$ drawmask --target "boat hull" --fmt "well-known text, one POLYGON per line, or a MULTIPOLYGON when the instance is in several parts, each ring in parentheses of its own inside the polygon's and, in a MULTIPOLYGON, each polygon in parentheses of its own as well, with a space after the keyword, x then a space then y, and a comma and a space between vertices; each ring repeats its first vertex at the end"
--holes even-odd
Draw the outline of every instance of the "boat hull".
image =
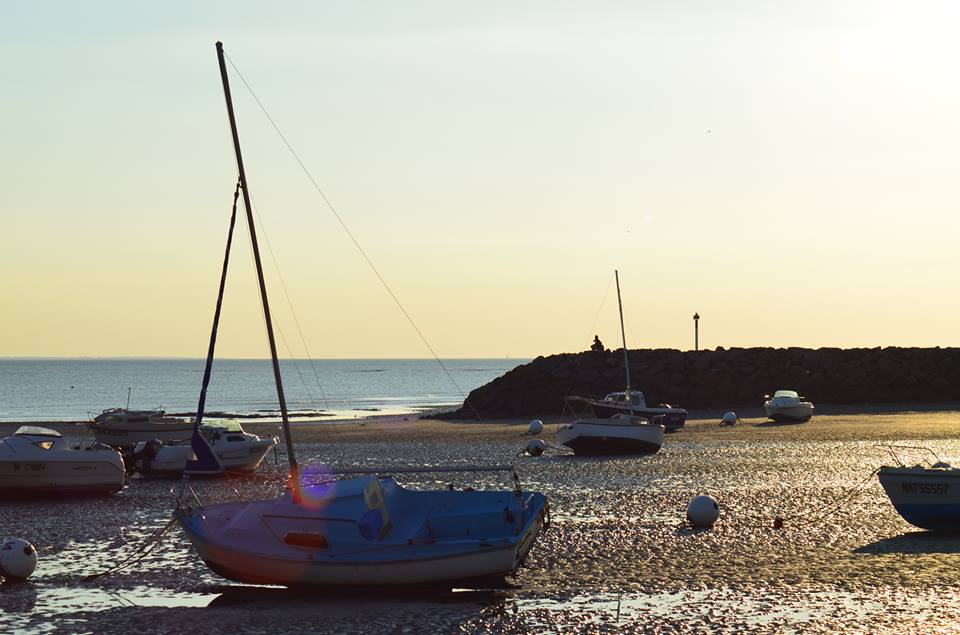
POLYGON ((612 455, 639 455, 656 453, 663 445, 664 427, 660 425, 641 423, 617 423, 615 419, 579 419, 568 425, 560 428, 557 433, 557 439, 560 444, 570 448, 578 455, 589 456, 612 455))
POLYGON ((405 502, 397 507, 396 527, 391 528, 385 538, 359 539, 357 534, 368 478, 334 483, 334 493, 323 503, 312 506, 292 502, 288 495, 274 501, 217 504, 193 510, 180 508, 177 513, 181 526, 203 562, 221 576, 238 582, 296 587, 398 587, 412 585, 447 585, 466 579, 500 578, 516 570, 524 561, 535 540, 547 523, 546 500, 542 494, 526 493, 522 500, 512 492, 404 492, 405 502), (465 525, 466 533, 444 536, 409 530, 413 527, 441 521, 450 502, 477 501, 487 519, 465 525), (290 547, 289 535, 323 536, 323 544, 299 548, 290 547), (485 538, 483 523, 507 514, 511 524, 485 538), (403 516, 404 509, 417 508, 410 519, 403 516))
POLYGON ((935 531, 960 531, 960 470, 882 467, 879 473, 880 483, 897 512, 910 524, 925 529, 935 531))
POLYGON ((123 468, 112 461, 84 460, 39 460, 26 458, 17 460, 7 459, 0 460, 0 496, 7 498, 21 498, 39 495, 51 496, 88 495, 108 494, 122 490, 125 482, 125 476, 123 468))
POLYGON ((810 420, 813 415, 813 406, 801 406, 797 405, 791 406, 778 406, 765 404, 766 413, 768 418, 774 421, 783 422, 805 422, 810 420))
POLYGON ((95 438, 99 442, 112 447, 126 447, 133 446, 140 442, 155 440, 166 442, 189 440, 193 431, 193 425, 188 422, 164 422, 135 421, 126 423, 120 422, 112 423, 91 423, 89 427, 95 438))
MULTIPOLYGON (((243 447, 224 449, 214 448, 214 452, 218 458, 223 469, 223 473, 250 473, 255 471, 261 464, 269 450, 274 447, 274 442, 269 440, 262 440, 255 443, 244 443, 243 447)), ((134 465, 134 469, 145 476, 160 477, 178 477, 182 475, 186 467, 188 461, 194 457, 193 449, 188 445, 164 446, 153 460, 147 461, 137 461, 134 465)))

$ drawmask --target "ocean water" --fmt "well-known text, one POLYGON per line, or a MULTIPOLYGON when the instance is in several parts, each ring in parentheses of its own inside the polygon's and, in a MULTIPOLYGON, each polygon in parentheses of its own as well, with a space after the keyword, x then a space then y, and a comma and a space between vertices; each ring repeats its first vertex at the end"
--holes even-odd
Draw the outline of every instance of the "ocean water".
MULTIPOLYGON (((0 359, 0 421, 78 421, 108 408, 125 406, 130 387, 130 408, 142 409, 162 407, 170 413, 195 412, 204 368, 203 359, 102 359, 0 359)), ((323 411, 322 416, 336 418, 413 413, 430 407, 458 405, 468 392, 528 360, 504 359, 443 360, 449 376, 436 360, 362 360, 282 360, 281 369, 288 409, 304 414, 323 411)), ((278 416, 278 404, 270 360, 215 360, 205 411, 244 416, 278 416)))

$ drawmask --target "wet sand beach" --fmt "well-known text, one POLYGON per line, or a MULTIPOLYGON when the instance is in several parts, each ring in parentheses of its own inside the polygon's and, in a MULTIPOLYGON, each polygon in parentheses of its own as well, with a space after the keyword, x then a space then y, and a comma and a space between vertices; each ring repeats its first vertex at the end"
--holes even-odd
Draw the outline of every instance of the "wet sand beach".
MULTIPOLYGON (((772 424, 750 416, 742 426, 720 428, 719 413, 691 421, 654 456, 626 458, 578 458, 554 452, 539 458, 517 456, 527 440, 526 422, 469 423, 407 420, 293 424, 298 454, 312 473, 348 467, 515 463, 524 487, 548 494, 554 523, 539 539, 526 565, 505 588, 426 592, 301 593, 236 585, 213 574, 199 560, 178 530, 171 532, 143 561, 112 575, 84 583, 83 578, 124 560, 171 516, 175 481, 133 479, 119 495, 80 501, 0 502, 0 536, 26 537, 40 549, 40 565, 30 582, 0 586, 0 632, 112 633, 493 632, 866 632, 952 632, 960 621, 960 537, 918 531, 896 515, 874 476, 861 493, 822 518, 815 512, 843 495, 892 458, 882 444, 924 445, 947 460, 960 460, 960 411, 926 406, 922 412, 892 406, 880 409, 837 408, 804 424, 772 424), (693 530, 684 524, 685 503, 702 492, 717 498, 723 515, 713 530, 693 530), (787 518, 783 530, 771 528, 777 515, 787 518)), ((195 482, 204 501, 232 498, 234 486, 247 498, 277 495, 285 479, 284 448, 256 476, 241 480, 195 482)), ((508 474, 401 474, 397 480, 411 487, 510 487, 508 474)), ((256 434, 274 434, 275 424, 245 423, 256 434)), ((81 435, 83 427, 60 424, 65 435, 81 435)), ((551 441, 558 423, 547 422, 544 438, 551 441)), ((17 425, 0 423, 0 435, 10 434, 17 425)), ((904 458, 916 463, 922 456, 905 450, 904 458)))

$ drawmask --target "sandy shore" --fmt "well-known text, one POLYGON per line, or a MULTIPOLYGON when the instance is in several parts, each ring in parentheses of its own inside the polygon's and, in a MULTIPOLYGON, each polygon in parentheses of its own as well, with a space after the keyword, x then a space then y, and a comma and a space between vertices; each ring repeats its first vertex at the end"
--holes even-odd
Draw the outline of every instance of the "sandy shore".
MULTIPOLYGON (((748 417, 744 425, 721 429, 716 413, 691 420, 683 431, 668 436, 663 450, 650 457, 595 459, 550 455, 537 458, 517 456, 527 438, 526 421, 471 423, 405 419, 293 425, 299 456, 316 471, 345 467, 441 465, 455 463, 514 463, 525 487, 548 494, 554 525, 542 536, 510 588, 439 594, 356 594, 334 597, 238 587, 207 571, 180 534, 172 534, 152 555, 127 571, 86 584, 81 577, 125 558, 133 546, 166 522, 172 508, 169 482, 133 479, 121 495, 84 502, 0 503, 0 534, 27 536, 41 548, 41 565, 30 586, 0 587, 0 631, 107 632, 279 632, 708 632, 717 631, 893 632, 948 631, 960 622, 960 600, 951 589, 960 581, 960 538, 916 531, 895 513, 874 478, 860 494, 816 524, 790 518, 828 505, 891 458, 882 444, 928 445, 950 461, 960 459, 960 411, 906 405, 874 411, 821 414, 805 424, 779 425, 748 417), (702 492, 719 499, 723 515, 713 530, 696 532, 684 526, 685 503, 702 492), (783 530, 771 528, 777 515, 788 518, 783 530)), ((209 482, 197 485, 204 500, 233 497, 232 484, 249 496, 273 496, 284 480, 284 463, 271 461, 258 476, 238 483, 209 482)), ((409 487, 474 486, 508 488, 499 475, 424 474, 399 477, 409 487)), ((274 424, 244 423, 257 434, 274 434, 274 424)), ((82 434, 83 427, 57 424, 68 435, 82 434)), ((558 422, 547 422, 545 438, 551 439, 558 422)), ((0 423, 2 435, 17 426, 0 423)))

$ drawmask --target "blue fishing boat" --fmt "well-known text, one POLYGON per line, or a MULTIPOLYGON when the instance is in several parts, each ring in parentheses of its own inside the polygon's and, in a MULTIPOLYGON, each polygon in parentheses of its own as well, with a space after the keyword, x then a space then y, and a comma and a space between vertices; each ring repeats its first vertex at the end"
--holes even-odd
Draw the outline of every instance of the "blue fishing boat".
POLYGON ((239 196, 242 192, 257 274, 290 469, 288 490, 275 499, 204 505, 184 480, 177 499, 176 517, 202 560, 214 571, 227 578, 246 583, 332 587, 427 585, 451 585, 466 580, 500 578, 516 570, 524 561, 540 531, 549 524, 548 506, 544 494, 522 491, 515 471, 513 490, 495 491, 454 490, 418 491, 402 488, 391 475, 408 472, 513 471, 509 466, 359 470, 367 476, 302 485, 291 433, 266 290, 222 46, 218 41, 216 47, 239 174, 198 407, 191 444, 196 459, 188 464, 184 474, 220 473, 223 465, 201 432, 205 401, 212 365, 239 196))

